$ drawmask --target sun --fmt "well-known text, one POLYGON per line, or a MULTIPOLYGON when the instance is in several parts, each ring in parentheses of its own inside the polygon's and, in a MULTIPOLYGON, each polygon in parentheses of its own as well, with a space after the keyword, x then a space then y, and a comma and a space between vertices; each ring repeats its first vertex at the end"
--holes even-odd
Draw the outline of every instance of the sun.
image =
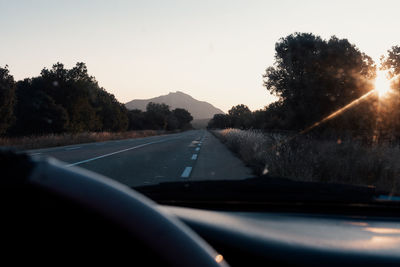
POLYGON ((387 73, 383 71, 378 71, 377 74, 375 81, 375 90, 380 98, 382 97, 386 97, 390 91, 390 81, 387 77, 387 73))

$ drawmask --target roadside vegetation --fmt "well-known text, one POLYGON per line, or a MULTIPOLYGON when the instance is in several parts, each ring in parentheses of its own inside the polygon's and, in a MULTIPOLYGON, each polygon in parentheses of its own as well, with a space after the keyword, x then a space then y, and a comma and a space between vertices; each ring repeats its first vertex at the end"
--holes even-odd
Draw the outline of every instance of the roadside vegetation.
POLYGON ((147 137, 157 135, 167 134, 173 132, 168 132, 160 130, 140 130, 136 131, 114 132, 92 132, 74 133, 52 134, 36 136, 10 137, 0 137, 0 147, 11 147, 17 150, 24 150, 60 146, 64 146, 68 145, 115 140, 137 138, 147 137))
POLYGON ((375 62, 346 39, 340 39, 334 36, 327 40, 310 33, 294 33, 279 40, 275 46, 275 61, 273 66, 267 67, 263 77, 264 86, 270 94, 275 95, 278 100, 268 105, 262 110, 251 111, 247 106, 242 104, 232 107, 227 114, 216 114, 208 125, 209 129, 259 175, 264 174, 298 180, 308 181, 333 182, 375 186, 381 189, 399 193, 400 171, 400 46, 393 46, 379 62, 375 62), (386 84, 377 83, 377 77, 383 78, 386 84))
POLYGON ((145 111, 137 110, 129 110, 112 95, 99 85, 95 78, 89 74, 86 65, 78 62, 73 68, 67 70, 62 63, 56 63, 50 69, 44 68, 38 77, 27 78, 16 82, 6 66, 0 69, 0 146, 24 147, 28 148, 70 144, 74 143, 100 141, 135 136, 148 136, 159 132, 163 133, 191 129, 192 116, 187 110, 179 108, 171 110, 167 104, 149 103, 145 111))
POLYGON ((248 165, 258 175, 266 174, 275 177, 282 177, 294 180, 320 182, 328 182, 375 186, 379 189, 387 191, 400 193, 399 179, 400 175, 400 145, 381 144, 374 146, 366 146, 361 142, 349 139, 341 140, 325 140, 301 136, 293 138, 285 133, 265 133, 253 130, 225 129, 223 130, 214 130, 213 133, 248 165))

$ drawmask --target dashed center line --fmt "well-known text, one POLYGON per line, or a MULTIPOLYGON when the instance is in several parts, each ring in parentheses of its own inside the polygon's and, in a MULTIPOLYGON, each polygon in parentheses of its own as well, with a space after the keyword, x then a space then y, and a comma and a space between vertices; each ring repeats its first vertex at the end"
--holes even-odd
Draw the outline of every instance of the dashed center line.
POLYGON ((183 178, 187 178, 189 177, 192 170, 192 167, 186 167, 183 172, 181 176, 183 178))
POLYGON ((193 154, 191 158, 191 160, 196 160, 198 155, 199 154, 193 154))

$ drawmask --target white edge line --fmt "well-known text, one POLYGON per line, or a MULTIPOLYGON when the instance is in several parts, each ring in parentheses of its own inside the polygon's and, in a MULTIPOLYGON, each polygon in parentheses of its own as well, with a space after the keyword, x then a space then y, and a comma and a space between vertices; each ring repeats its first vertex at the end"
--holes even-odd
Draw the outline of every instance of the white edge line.
POLYGON ((192 170, 192 167, 186 167, 183 172, 181 176, 183 178, 187 178, 189 177, 192 170))
POLYGON ((99 159, 113 155, 131 150, 146 146, 151 144, 158 143, 166 141, 167 140, 162 140, 160 141, 156 141, 143 144, 125 149, 110 153, 106 154, 96 157, 81 161, 66 165, 66 167, 68 167, 75 166, 80 164, 85 163, 99 159))

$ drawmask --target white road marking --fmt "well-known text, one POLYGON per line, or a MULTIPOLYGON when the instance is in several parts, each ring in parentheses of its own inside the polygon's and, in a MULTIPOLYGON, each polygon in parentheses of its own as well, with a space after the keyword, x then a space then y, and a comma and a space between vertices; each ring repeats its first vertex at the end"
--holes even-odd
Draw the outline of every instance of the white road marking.
POLYGON ((192 167, 186 167, 183 172, 181 176, 183 178, 187 178, 189 177, 192 170, 192 167))
POLYGON ((77 146, 79 147, 75 147, 65 148, 65 150, 73 150, 81 148, 81 146, 77 146))
POLYGON ((200 147, 196 147, 196 149, 194 150, 199 151, 200 149, 200 147))
POLYGON ((197 154, 193 154, 191 158, 191 160, 196 160, 198 155, 197 154))
POLYGON ((43 153, 40 152, 38 153, 33 153, 29 155, 39 155, 43 153))
POLYGON ((99 159, 103 158, 120 153, 135 149, 139 148, 152 144, 157 143, 164 142, 172 139, 166 139, 168 140, 164 140, 151 142, 136 146, 125 149, 110 153, 106 154, 96 157, 81 161, 73 163, 66 165, 68 167, 75 166, 80 164, 90 162, 99 159))
POLYGON ((198 144, 200 142, 195 140, 193 141, 189 144, 189 147, 195 147, 197 143, 198 144))

